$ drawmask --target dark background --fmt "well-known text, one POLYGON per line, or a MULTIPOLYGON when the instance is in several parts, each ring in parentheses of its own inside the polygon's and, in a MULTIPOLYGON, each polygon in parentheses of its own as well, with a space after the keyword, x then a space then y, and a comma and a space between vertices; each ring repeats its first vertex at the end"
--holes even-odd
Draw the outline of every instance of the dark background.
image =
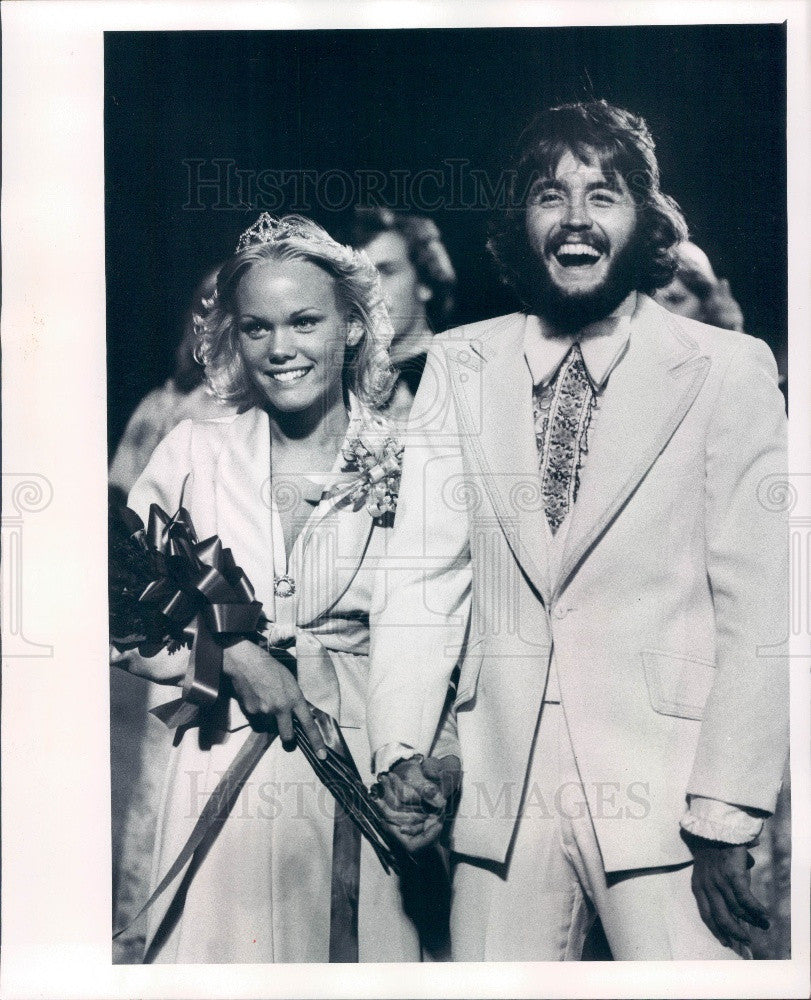
MULTIPOLYGON (((252 204, 214 209, 217 191, 201 190, 198 210, 189 209, 188 158, 202 159, 202 176, 215 174, 214 158, 233 160, 237 170, 379 171, 441 169, 443 159, 463 158, 495 180, 524 125, 543 105, 598 96, 644 115, 656 138, 664 189, 681 203, 696 242, 706 250, 718 274, 728 277, 745 314, 747 331, 762 337, 779 353, 786 344, 786 269, 785 30, 783 25, 724 26, 255 32, 107 32, 105 40, 106 232, 109 440, 114 446, 128 416, 143 394, 171 374, 174 348, 189 297, 203 271, 230 253, 238 236, 264 208, 281 212, 295 206, 270 204, 258 193, 252 204)), ((516 304, 500 285, 484 250, 487 211, 451 204, 434 213, 459 274, 457 322, 480 319, 514 309, 516 304)), ((332 230, 341 220, 340 210, 310 201, 307 213, 332 230)), ((336 182, 333 201, 342 199, 336 182)))

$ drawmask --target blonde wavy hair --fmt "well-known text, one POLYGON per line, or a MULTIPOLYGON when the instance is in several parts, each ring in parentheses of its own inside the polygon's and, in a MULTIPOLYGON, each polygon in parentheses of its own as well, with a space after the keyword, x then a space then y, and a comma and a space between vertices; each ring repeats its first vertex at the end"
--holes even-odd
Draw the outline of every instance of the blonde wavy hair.
POLYGON ((241 235, 236 252, 221 266, 213 296, 203 300, 201 310, 194 318, 196 336, 195 357, 204 367, 206 380, 216 396, 241 408, 255 404, 255 395, 239 350, 239 334, 234 312, 234 296, 241 280, 253 266, 271 260, 303 260, 317 265, 334 279, 337 297, 344 309, 348 328, 359 323, 364 333, 357 344, 346 348, 343 377, 344 390, 352 391, 365 406, 377 411, 388 399, 396 377, 391 367, 388 349, 394 334, 392 324, 383 301, 379 273, 366 254, 337 243, 320 225, 303 216, 287 215, 277 219, 264 212, 254 225, 241 235))

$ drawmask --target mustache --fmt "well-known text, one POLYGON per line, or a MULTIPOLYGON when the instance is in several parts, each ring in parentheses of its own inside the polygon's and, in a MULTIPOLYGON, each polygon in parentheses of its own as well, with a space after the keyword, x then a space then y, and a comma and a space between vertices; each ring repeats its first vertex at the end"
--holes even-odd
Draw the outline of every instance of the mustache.
POLYGON ((547 239, 546 250, 548 254, 554 254, 558 252, 562 246, 573 243, 577 243, 587 245, 602 254, 606 253, 609 248, 606 240, 596 233, 583 233, 574 235, 557 233, 552 235, 547 239))

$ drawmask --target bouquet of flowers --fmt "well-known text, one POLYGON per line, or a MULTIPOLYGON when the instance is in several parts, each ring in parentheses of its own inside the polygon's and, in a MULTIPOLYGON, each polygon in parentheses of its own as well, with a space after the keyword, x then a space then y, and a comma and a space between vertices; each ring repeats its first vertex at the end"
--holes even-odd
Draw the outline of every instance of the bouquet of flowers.
MULTIPOLYGON (((153 503, 146 528, 134 510, 111 506, 109 514, 109 609, 111 644, 121 651, 137 648, 141 656, 150 657, 165 649, 171 652, 189 646, 192 651, 183 687, 183 698, 155 712, 170 727, 198 725, 219 699, 222 677, 223 641, 245 637, 269 649, 262 628, 267 622, 249 580, 217 536, 198 542, 189 513, 182 507, 171 517, 153 503)), ((400 873, 408 855, 389 832, 377 806, 365 786, 335 719, 311 704, 311 709, 327 748, 326 760, 319 759, 298 720, 294 724, 296 742, 321 780, 374 849, 385 870, 400 873)), ((147 906, 159 895, 181 858, 187 858, 225 807, 226 790, 240 787, 276 734, 253 733, 202 812, 192 837, 147 906)), ((292 660, 288 651, 269 650, 282 659, 292 660)))

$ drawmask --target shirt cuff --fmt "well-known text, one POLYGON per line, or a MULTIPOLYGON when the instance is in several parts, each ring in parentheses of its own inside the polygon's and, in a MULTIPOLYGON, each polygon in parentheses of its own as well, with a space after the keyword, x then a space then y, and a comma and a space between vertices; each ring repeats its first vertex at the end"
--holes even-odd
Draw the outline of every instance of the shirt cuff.
POLYGON ((391 769, 395 764, 402 760, 406 760, 419 755, 413 747, 406 744, 398 743, 391 743, 385 745, 372 755, 372 773, 376 776, 391 769))
POLYGON ((688 796, 688 808, 680 822, 681 828, 691 834, 702 838, 729 844, 750 844, 759 837, 766 814, 759 810, 733 805, 717 800, 700 796, 688 796))

